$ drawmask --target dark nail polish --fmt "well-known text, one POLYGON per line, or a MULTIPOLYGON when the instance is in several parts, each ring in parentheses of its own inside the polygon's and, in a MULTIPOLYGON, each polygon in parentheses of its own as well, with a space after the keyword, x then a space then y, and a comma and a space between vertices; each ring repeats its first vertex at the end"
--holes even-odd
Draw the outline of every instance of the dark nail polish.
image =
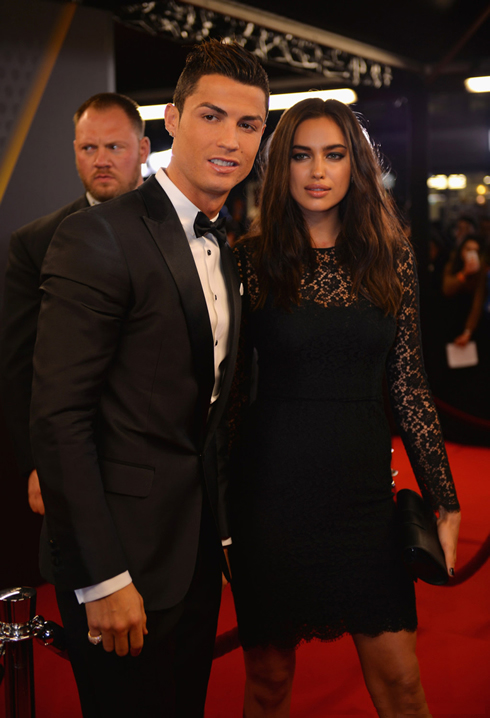
POLYGON ((452 576, 454 576, 455 572, 454 573, 454 568, 450 568, 449 570, 449 574, 452 576))

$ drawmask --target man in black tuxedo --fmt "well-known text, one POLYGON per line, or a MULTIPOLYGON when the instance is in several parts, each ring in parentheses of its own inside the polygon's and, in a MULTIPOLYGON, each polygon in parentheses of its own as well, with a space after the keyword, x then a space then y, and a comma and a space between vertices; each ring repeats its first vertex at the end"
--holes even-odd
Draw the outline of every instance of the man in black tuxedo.
POLYGON ((41 564, 44 575, 54 582, 85 716, 175 716, 193 718, 203 715, 221 593, 221 569, 225 567, 222 544, 229 541, 225 496, 226 430, 224 415, 236 357, 240 311, 240 279, 221 227, 213 224, 231 188, 249 174, 264 130, 268 101, 268 80, 257 59, 240 46, 211 40, 192 50, 177 85, 173 104, 166 107, 166 128, 174 138, 170 165, 137 189, 113 201, 68 217, 60 226, 50 246, 42 271, 43 297, 34 362, 31 438, 46 508, 41 564))
POLYGON ((2 405, 7 423, 11 430, 21 475, 28 478, 28 495, 31 508, 37 513, 44 514, 44 508, 37 474, 30 446, 29 428, 32 376, 32 362, 41 297, 39 288, 41 268, 49 244, 56 230, 64 218, 83 208, 108 200, 134 189, 142 183, 141 166, 148 158, 149 140, 144 135, 144 123, 133 100, 117 93, 99 93, 83 103, 74 116, 75 132, 74 146, 77 169, 86 193, 73 202, 50 214, 34 221, 14 232, 10 243, 3 306, 0 321, 0 385, 2 405))

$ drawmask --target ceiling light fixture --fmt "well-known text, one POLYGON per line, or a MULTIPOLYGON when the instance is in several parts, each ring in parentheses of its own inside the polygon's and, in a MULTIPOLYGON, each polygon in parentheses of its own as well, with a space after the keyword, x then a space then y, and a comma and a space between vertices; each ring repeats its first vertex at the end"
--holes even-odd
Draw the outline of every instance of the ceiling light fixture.
POLYGON ((157 104, 155 105, 140 106, 138 109, 141 116, 144 121, 164 119, 166 104, 157 104))
POLYGON ((464 82, 466 88, 468 92, 479 93, 490 92, 490 75, 486 76, 483 76, 467 78, 464 82))
POLYGON ((314 91, 290 93, 271 95, 269 103, 269 108, 271 111, 288 109, 293 105, 302 100, 313 98, 319 98, 323 100, 331 99, 335 99, 346 104, 350 104, 357 101, 357 95, 353 90, 346 88, 340 88, 334 90, 314 91))
POLYGON ((448 180, 447 176, 443 174, 433 175, 427 179, 427 185, 430 189, 439 190, 446 190, 448 187, 448 180))
POLYGON ((448 189, 453 190, 458 190, 465 189, 467 185, 467 177, 463 174, 452 174, 448 176, 448 189))

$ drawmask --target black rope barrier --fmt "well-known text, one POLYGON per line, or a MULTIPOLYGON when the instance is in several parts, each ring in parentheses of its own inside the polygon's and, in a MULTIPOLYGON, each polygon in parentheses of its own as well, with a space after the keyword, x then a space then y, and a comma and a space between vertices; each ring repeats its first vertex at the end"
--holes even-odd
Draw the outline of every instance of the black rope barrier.
POLYGON ((436 397, 433 397, 437 409, 444 413, 465 423, 483 429, 490 431, 490 420, 483 418, 477 417, 462 410, 458 409, 436 397))
POLYGON ((490 533, 476 553, 462 568, 458 569, 457 574, 454 578, 450 578, 445 587, 454 587, 466 581, 474 575, 486 562, 490 556, 490 533))
POLYGON ((213 656, 213 660, 219 658, 240 647, 240 641, 236 625, 234 628, 221 634, 216 637, 213 656))

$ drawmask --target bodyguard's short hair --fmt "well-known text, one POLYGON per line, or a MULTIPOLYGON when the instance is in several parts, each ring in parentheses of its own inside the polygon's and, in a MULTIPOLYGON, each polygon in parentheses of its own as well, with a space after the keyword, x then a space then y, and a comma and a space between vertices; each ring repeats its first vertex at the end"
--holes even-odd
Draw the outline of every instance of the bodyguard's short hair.
POLYGON ((73 118, 75 128, 83 114, 90 108, 100 111, 108 110, 114 107, 118 107, 124 111, 131 123, 139 139, 144 138, 145 128, 145 123, 140 114, 138 104, 130 98, 124 95, 116 93, 107 92, 94 95, 84 102, 77 110, 73 118))
POLYGON ((267 115, 270 90, 267 74, 256 56, 241 46, 236 41, 229 43, 212 38, 203 42, 195 47, 187 56, 186 64, 178 80, 173 97, 173 102, 180 114, 182 114, 186 98, 193 93, 201 77, 215 74, 224 76, 243 84, 258 87, 265 93, 265 110, 267 115))

